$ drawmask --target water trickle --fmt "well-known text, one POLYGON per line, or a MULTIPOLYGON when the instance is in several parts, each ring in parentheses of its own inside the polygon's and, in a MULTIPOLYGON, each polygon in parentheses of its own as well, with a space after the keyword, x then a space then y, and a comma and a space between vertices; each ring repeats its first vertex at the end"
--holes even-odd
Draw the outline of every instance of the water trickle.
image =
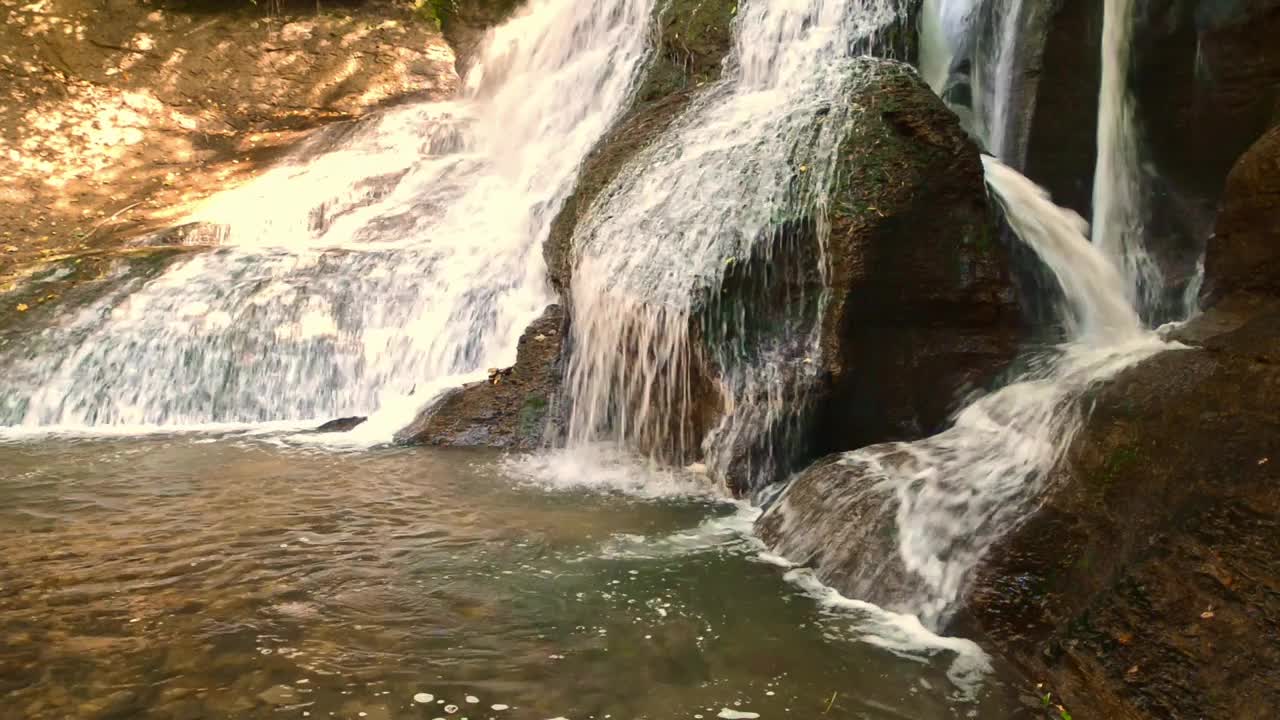
POLYGON ((854 57, 874 47, 881 33, 903 17, 898 0, 752 0, 742 5, 736 23, 735 42, 724 80, 702 93, 672 125, 625 167, 597 199, 574 236, 573 329, 566 390, 573 403, 569 431, 574 445, 610 438, 646 451, 687 461, 703 452, 714 476, 741 475, 768 474, 779 462, 773 437, 793 426, 814 369, 805 362, 816 342, 815 309, 821 302, 825 230, 822 219, 837 146, 853 110, 842 94, 865 73, 854 57), (776 306, 800 310, 764 319, 742 299, 786 292, 799 293, 776 306), (741 467, 743 446, 757 446, 741 467))
POLYGON ((221 226, 224 245, 186 260, 133 292, 113 294, 31 343, 20 356, 6 358, 7 376, 0 390, 0 424, 35 426, 176 426, 207 423, 321 419, 384 410, 385 441, 426 399, 426 389, 490 366, 510 364, 520 332, 552 300, 539 247, 585 155, 624 106, 644 62, 653 6, 651 0, 534 0, 528 8, 490 34, 457 102, 415 104, 323 133, 285 164, 250 184, 212 200, 195 218, 221 226))
POLYGON ((985 157, 986 179, 1018 237, 1038 253, 1062 285, 1070 343, 1026 360, 1026 368, 1016 381, 976 400, 961 411, 945 432, 916 442, 882 444, 845 453, 837 462, 847 469, 827 490, 831 504, 817 519, 807 514, 803 529, 785 491, 771 510, 783 527, 776 551, 798 562, 815 557, 821 571, 825 562, 842 562, 852 554, 868 556, 851 581, 854 596, 874 601, 888 608, 918 614, 927 625, 939 628, 963 591, 970 572, 993 542, 1035 508, 1054 468, 1083 423, 1078 400, 1087 389, 1168 346, 1143 328, 1127 299, 1121 275, 1086 237, 1087 225, 1077 214, 1052 204, 1046 192, 994 158, 985 157), (855 510, 868 518, 864 523, 847 522, 855 510), (884 548, 884 538, 897 538, 884 548))

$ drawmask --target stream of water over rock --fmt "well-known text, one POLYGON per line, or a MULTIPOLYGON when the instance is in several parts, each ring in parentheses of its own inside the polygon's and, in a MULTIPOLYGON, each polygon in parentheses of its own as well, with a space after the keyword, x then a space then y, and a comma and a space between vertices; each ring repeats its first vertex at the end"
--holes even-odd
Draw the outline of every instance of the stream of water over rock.
POLYGON ((375 414, 360 432, 372 440, 389 440, 436 388, 454 384, 489 367, 511 364, 520 332, 551 300, 540 244, 573 182, 581 160, 625 105, 644 63, 653 11, 651 0, 535 0, 488 38, 457 102, 414 104, 324 133, 283 165, 245 187, 217 196, 193 219, 214 225, 220 246, 180 263, 146 285, 124 287, 5 358, 7 376, 0 388, 0 424, 34 427, 95 428, 124 426, 162 428, 208 424, 322 420, 341 416, 375 414))

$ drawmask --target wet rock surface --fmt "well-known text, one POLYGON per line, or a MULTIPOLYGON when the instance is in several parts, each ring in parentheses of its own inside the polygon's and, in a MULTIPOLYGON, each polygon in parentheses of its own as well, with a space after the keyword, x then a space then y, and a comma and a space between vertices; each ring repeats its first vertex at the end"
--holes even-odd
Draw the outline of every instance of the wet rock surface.
POLYGON ((563 341, 564 313, 560 306, 552 305, 528 327, 520 339, 516 363, 512 367, 490 370, 490 378, 448 391, 426 408, 412 424, 397 434, 397 442, 408 444, 493 447, 528 450, 541 446, 554 414, 552 410, 561 375, 560 358, 563 341))
MULTIPOLYGON (((861 110, 842 143, 827 217, 826 268, 820 267, 816 217, 783 218, 771 237, 759 239, 751 257, 742 258, 726 271, 718 295, 699 300, 707 313, 694 315, 692 338, 757 346, 767 339, 753 335, 753 328, 776 328, 787 322, 822 323, 822 358, 801 357, 805 348, 782 349, 796 363, 820 363, 819 389, 810 399, 820 432, 802 452, 822 453, 890 439, 914 438, 939 429, 966 391, 984 386, 1014 356, 1022 322, 1007 268, 1007 258, 987 202, 978 152, 955 118, 909 67, 892 61, 866 59, 854 71, 870 79, 853 83, 848 102, 861 110), (742 337, 711 337, 722 324, 716 317, 751 317, 742 337), (814 302, 826 283, 832 299, 821 311, 796 305, 814 302)), ((690 100, 689 90, 682 90, 635 110, 587 160, 576 194, 555 224, 544 250, 554 285, 563 292, 571 284, 572 229, 590 209, 590 203, 626 161, 664 130, 690 100)), ((712 352, 701 352, 690 384, 697 392, 688 421, 704 432, 713 424, 721 398, 712 390, 718 369, 707 364, 712 352)), ((732 466, 746 466, 771 453, 767 448, 743 447, 732 466)), ((746 480, 736 475, 729 481, 744 490, 746 480)))
POLYGON ((1280 126, 1276 126, 1260 138, 1237 162, 1228 177, 1214 237, 1209 241, 1205 259, 1207 281, 1205 288, 1207 300, 1225 296, 1233 292, 1244 290, 1280 295, 1280 126))
POLYGON ((823 356, 826 390, 816 446, 820 452, 850 449, 874 442, 920 437, 939 430, 966 391, 985 386, 1013 358, 1021 332, 1021 316, 1009 276, 1006 249, 999 239, 987 200, 979 153, 945 105, 905 65, 880 60, 875 81, 850 100, 866 110, 841 145, 837 187, 831 203, 828 249, 831 301, 823 315, 823 356))
POLYGON ((589 210, 593 201, 618 173, 627 162, 664 132, 695 96, 696 89, 718 79, 732 43, 731 28, 736 4, 722 0, 678 0, 665 6, 658 20, 659 34, 655 56, 636 91, 634 105, 601 140, 584 161, 576 187, 553 222, 543 250, 552 284, 564 296, 571 283, 573 231, 589 210))
POLYGON ((1165 352, 1127 371, 1093 397, 1094 411, 1071 449, 1043 509, 992 551, 970 597, 971 616, 990 641, 1035 680, 1047 682, 1077 717, 1228 718, 1265 717, 1280 699, 1280 647, 1273 641, 1280 629, 1280 565, 1273 551, 1280 541, 1280 494, 1275 463, 1280 449, 1280 374, 1274 361, 1280 343, 1280 309, 1274 304, 1236 330, 1209 338, 1201 348, 1165 352))
POLYGON ((1040 511, 995 546, 977 575, 961 625, 981 634, 1033 680, 1046 683, 1077 717, 1174 718, 1266 718, 1280 699, 1280 590, 1280 471, 1280 271, 1274 260, 1277 243, 1274 187, 1277 137, 1273 130, 1245 155, 1231 173, 1207 264, 1208 310, 1173 334, 1188 348, 1167 351, 1128 369, 1088 398, 1092 411, 1061 465, 1040 511))

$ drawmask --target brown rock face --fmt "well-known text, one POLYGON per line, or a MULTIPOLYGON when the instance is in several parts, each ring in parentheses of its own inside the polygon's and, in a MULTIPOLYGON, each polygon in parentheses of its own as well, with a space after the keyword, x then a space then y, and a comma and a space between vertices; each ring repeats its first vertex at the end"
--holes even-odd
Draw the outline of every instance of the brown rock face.
POLYGON ((1041 510, 995 546, 977 575, 965 618, 1034 681, 1045 681, 1076 717, 1233 719, 1269 717, 1280 698, 1280 534, 1280 312, 1280 179, 1280 133, 1272 130, 1240 159, 1228 178, 1216 235, 1210 242, 1206 265, 1209 309, 1177 333, 1191 349, 1164 352, 1124 372, 1093 396, 1093 412, 1071 447, 1041 510))
POLYGON ((1206 254, 1206 297, 1211 300, 1239 290, 1260 291, 1280 296, 1280 125, 1264 135, 1238 160, 1228 177, 1215 233, 1209 242, 1206 254))
POLYGON ((146 232, 166 227, 189 212, 192 203, 247 179, 298 145, 309 129, 359 117, 406 98, 448 98, 459 88, 451 51, 437 29, 396 0, 373 0, 317 10, 315 2, 144 2, 140 0, 53 0, 37 3, 2 0, 0 12, 0 164, 0 288, 54 254, 109 251, 146 232))
POLYGON ((449 391, 421 413, 414 423, 397 434, 397 442, 412 444, 496 447, 514 449, 534 449, 542 443, 547 425, 552 417, 551 409, 560 380, 560 354, 563 341, 564 314, 559 305, 552 305, 528 327, 519 342, 516 365, 493 371, 490 378, 449 391))
POLYGON ((1268 716, 1280 698, 1280 556, 1280 491, 1275 464, 1280 448, 1280 308, 1274 303, 1236 330, 1209 338, 1203 348, 1165 352, 1127 371, 1096 395, 1094 412, 1074 444, 1043 509, 992 551, 970 597, 970 612, 989 640, 1034 679, 1045 680, 1077 718, 1251 718, 1268 716))

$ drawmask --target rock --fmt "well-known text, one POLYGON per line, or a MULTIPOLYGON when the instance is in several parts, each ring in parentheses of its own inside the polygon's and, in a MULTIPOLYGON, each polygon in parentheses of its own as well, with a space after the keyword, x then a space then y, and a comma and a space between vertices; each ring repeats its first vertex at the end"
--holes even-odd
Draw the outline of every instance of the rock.
POLYGON ((1044 681, 1077 717, 1195 717, 1209 720, 1267 716, 1280 700, 1280 619, 1280 561, 1272 550, 1280 544, 1280 487, 1275 463, 1280 452, 1280 249, 1280 131, 1272 129, 1241 157, 1228 176, 1216 232, 1206 250, 1206 312, 1174 333, 1194 349, 1165 352, 1127 370, 1094 394, 1092 413, 1073 442, 1040 510, 993 547, 976 575, 960 624, 983 636, 1029 677, 1044 681))
POLYGON ((554 421, 551 411, 560 382, 560 356, 563 339, 564 312, 559 305, 552 305, 526 329, 519 341, 516 364, 510 368, 492 371, 489 379, 469 384, 446 393, 425 409, 413 423, 395 436, 399 443, 454 446, 480 446, 527 450, 537 448, 542 442, 549 422, 554 421))
POLYGON ((368 419, 364 416, 350 416, 331 420, 324 423, 315 429, 316 433, 346 432, 351 430, 360 425, 368 419))
MULTIPOLYGON (((978 152, 955 118, 908 66, 891 61, 864 59, 853 66, 847 105, 858 109, 840 145, 827 217, 781 217, 775 229, 752 245, 751 255, 729 264, 712 296, 694 299, 703 309, 691 315, 692 363, 686 395, 693 397, 683 417, 672 419, 682 431, 698 436, 680 445, 697 449, 699 437, 715 425, 721 402, 712 348, 732 344, 756 350, 772 340, 775 328, 787 323, 822 324, 821 357, 809 358, 807 347, 772 348, 782 355, 779 385, 793 407, 808 406, 789 386, 803 367, 815 362, 819 379, 806 422, 818 429, 807 446, 780 450, 776 436, 752 436, 717 465, 736 490, 745 490, 787 472, 790 456, 761 474, 762 463, 781 454, 835 451, 882 440, 917 437, 940 428, 965 390, 986 384, 1014 355, 1022 321, 1007 270, 1007 258, 989 210, 978 152), (825 248, 830 299, 818 317, 816 304, 797 299, 818 297, 824 283, 816 228, 821 222, 830 229, 825 248), (742 327, 722 321, 726 316, 748 319, 742 327)), ((631 156, 662 131, 689 99, 683 90, 635 114, 588 159, 575 201, 566 206, 545 249, 554 284, 563 292, 571 285, 572 229, 590 210, 589 202, 631 156)))
POLYGON ((849 449, 884 440, 917 438, 940 430, 966 389, 982 387, 1013 358, 1021 332, 1021 317, 1008 273, 1008 259, 989 212, 979 153, 945 105, 905 65, 880 60, 877 81, 849 100, 866 110, 840 146, 839 185, 832 197, 828 246, 832 299, 823 316, 823 360, 827 374, 816 441, 819 453, 849 449))
POLYGON ((1253 291, 1280 295, 1280 125, 1269 131, 1241 156, 1228 175, 1215 233, 1208 243, 1205 259, 1205 300, 1210 303, 1235 291, 1253 291))
POLYGON ((418 5, 421 13, 433 16, 455 53, 457 72, 463 76, 472 63, 489 29, 502 23, 521 4, 516 0, 428 0, 418 5))
POLYGON ((1074 443, 1042 510, 996 546, 978 576, 968 604, 972 620, 992 643, 1031 677, 1045 680, 1077 717, 1224 718, 1265 717, 1280 699, 1280 646, 1274 642, 1280 627, 1280 561, 1272 550, 1280 543, 1280 488, 1274 463, 1280 451, 1280 373, 1275 362, 1257 358, 1254 345, 1280 349, 1280 307, 1275 304, 1233 332, 1216 336, 1203 349, 1165 352, 1125 372, 1096 395, 1094 412, 1074 443))

